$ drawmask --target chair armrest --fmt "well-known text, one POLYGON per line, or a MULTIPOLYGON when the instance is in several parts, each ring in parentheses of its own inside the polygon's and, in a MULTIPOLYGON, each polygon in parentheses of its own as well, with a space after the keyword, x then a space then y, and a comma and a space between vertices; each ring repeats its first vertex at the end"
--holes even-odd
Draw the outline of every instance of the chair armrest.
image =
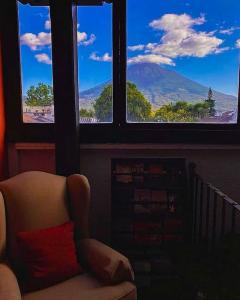
POLYGON ((22 299, 20 291, 17 280, 13 272, 8 265, 4 264, 5 263, 0 263, 0 299, 15 300, 20 300, 22 299))
POLYGON ((116 284, 125 281, 134 281, 134 274, 131 266, 128 259, 123 255, 102 243, 96 240, 92 239, 82 239, 79 243, 80 255, 82 259, 86 264, 86 265, 96 276, 100 280, 107 284, 116 284))

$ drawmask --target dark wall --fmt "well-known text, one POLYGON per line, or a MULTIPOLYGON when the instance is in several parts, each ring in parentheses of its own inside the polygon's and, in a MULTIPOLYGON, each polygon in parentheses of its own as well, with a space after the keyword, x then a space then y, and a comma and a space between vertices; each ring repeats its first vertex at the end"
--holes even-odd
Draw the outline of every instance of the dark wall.
MULTIPOLYGON (((197 171, 205 180, 210 182, 236 201, 240 202, 240 195, 239 191, 240 183, 240 147, 236 146, 206 146, 176 145, 83 145, 81 148, 81 162, 80 160, 81 173, 87 176, 90 182, 92 195, 90 221, 92 236, 108 242, 110 238, 111 222, 111 158, 138 157, 182 157, 186 158, 187 162, 195 162, 197 166, 197 171)), ((54 146, 47 144, 15 144, 9 145, 9 159, 10 175, 14 175, 20 172, 28 170, 38 170, 54 172, 54 146)))

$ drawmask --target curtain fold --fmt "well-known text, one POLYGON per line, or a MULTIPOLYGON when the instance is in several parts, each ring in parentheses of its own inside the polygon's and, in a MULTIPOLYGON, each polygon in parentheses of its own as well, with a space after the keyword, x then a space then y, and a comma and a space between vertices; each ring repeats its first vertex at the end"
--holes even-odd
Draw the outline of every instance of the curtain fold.
POLYGON ((0 43, 0 180, 1 180, 5 179, 6 175, 6 171, 5 148, 5 129, 6 131, 5 122, 5 117, 4 100, 3 81, 3 76, 2 61, 1 44, 1 40, 0 43))

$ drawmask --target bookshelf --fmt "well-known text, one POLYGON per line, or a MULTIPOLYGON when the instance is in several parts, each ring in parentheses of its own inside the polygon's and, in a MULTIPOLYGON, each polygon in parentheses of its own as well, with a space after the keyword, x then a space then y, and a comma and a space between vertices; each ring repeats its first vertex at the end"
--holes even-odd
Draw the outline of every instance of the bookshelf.
POLYGON ((150 286, 152 283, 165 278, 177 276, 168 253, 170 248, 182 242, 186 239, 187 231, 187 224, 186 219, 188 206, 187 193, 186 163, 184 158, 127 158, 125 159, 113 159, 111 172, 112 176, 112 216, 111 237, 113 246, 129 258, 133 266, 136 277, 136 282, 138 286, 150 286))

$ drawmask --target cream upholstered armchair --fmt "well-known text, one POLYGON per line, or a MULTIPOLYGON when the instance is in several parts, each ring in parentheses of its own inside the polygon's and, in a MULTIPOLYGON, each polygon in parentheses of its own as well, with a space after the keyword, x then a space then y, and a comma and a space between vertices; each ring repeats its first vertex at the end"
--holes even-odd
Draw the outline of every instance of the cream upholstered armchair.
POLYGON ((90 190, 87 178, 82 175, 75 174, 68 177, 64 177, 37 171, 33 171, 23 173, 4 181, 0 183, 0 300, 55 300, 115 300, 119 299, 132 300, 136 299, 136 289, 133 283, 133 275, 132 270, 127 258, 100 242, 89 238, 88 225, 88 214, 90 198, 90 190), (29 231, 51 227, 59 225, 72 219, 74 223, 80 253, 79 255, 86 265, 86 272, 44 289, 25 293, 21 292, 20 278, 18 272, 21 267, 21 263, 18 246, 16 239, 17 233, 21 231, 29 231))

